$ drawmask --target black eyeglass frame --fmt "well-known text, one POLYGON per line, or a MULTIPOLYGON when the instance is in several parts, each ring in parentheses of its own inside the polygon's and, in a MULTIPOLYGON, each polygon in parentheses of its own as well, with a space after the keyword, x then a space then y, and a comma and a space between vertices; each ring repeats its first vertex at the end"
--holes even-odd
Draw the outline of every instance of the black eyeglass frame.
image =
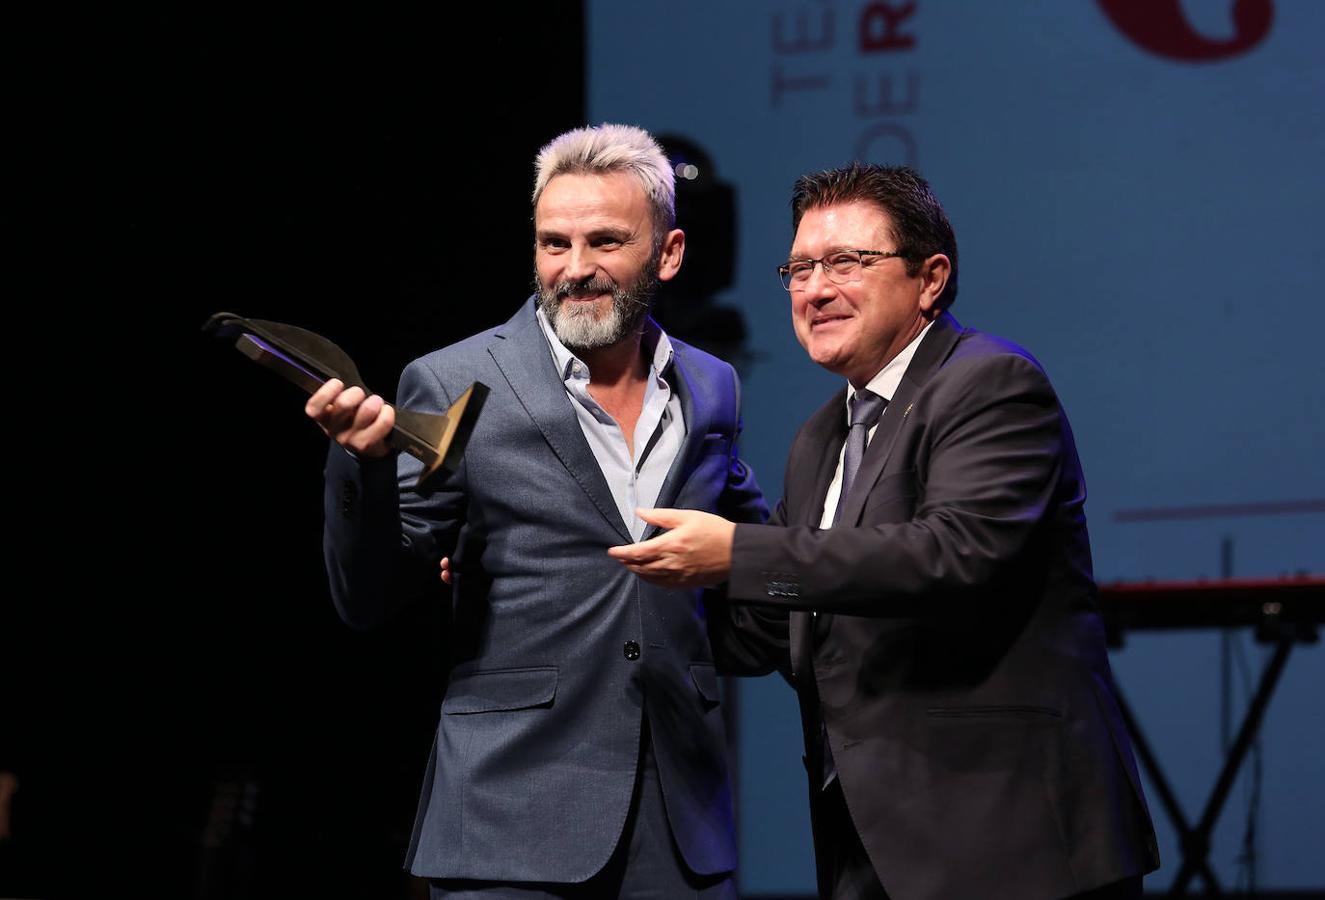
POLYGON ((793 288, 791 280, 792 274, 791 265, 809 263, 805 277, 806 282, 812 274, 815 264, 820 265, 829 281, 835 284, 847 283, 853 273, 858 269, 863 268, 863 257, 868 256, 883 258, 908 258, 912 255, 902 251, 883 251, 848 248, 835 250, 817 259, 795 259, 778 266, 778 272, 783 288, 789 292, 800 288, 793 288), (855 262, 844 272, 836 272, 828 262, 829 258, 842 254, 856 254, 855 262))

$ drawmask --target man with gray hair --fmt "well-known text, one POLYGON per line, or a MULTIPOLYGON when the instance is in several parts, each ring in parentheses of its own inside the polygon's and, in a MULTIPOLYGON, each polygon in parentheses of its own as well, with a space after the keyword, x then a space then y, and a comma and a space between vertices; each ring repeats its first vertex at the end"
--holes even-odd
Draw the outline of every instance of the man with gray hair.
POLYGON ((534 199, 536 292, 506 324, 415 360, 402 375, 397 402, 410 409, 441 412, 474 380, 491 389, 459 470, 428 495, 414 489, 420 463, 387 447, 395 410, 381 398, 331 381, 309 399, 306 411, 333 440, 326 471, 326 558, 333 599, 346 622, 365 629, 386 620, 441 569, 450 590, 449 676, 407 862, 412 873, 432 879, 433 897, 734 897, 735 842, 720 701, 701 592, 648 586, 613 562, 606 548, 653 534, 635 509, 663 505, 705 510, 735 521, 762 522, 768 513, 751 472, 738 457, 739 385, 732 367, 663 333, 648 315, 656 285, 675 276, 682 262, 685 235, 674 227, 674 175, 656 141, 637 127, 603 125, 569 131, 539 153, 534 199))

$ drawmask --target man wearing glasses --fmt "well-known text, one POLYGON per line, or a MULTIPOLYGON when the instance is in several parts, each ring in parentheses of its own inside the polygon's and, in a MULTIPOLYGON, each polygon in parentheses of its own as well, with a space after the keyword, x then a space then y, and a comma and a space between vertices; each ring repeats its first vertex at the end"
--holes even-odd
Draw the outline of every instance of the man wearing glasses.
POLYGON ((849 382, 802 426, 790 451, 782 500, 768 525, 735 524, 695 510, 645 510, 646 520, 672 530, 657 538, 611 550, 630 570, 655 583, 679 587, 728 582, 729 617, 711 632, 722 661, 737 672, 782 669, 799 691, 820 891, 832 898, 1115 898, 1140 896, 1141 876, 1158 865, 1154 835, 1112 685, 1092 575, 1081 469, 1065 415, 1041 366, 1020 347, 959 325, 948 311, 957 291, 957 248, 952 228, 925 181, 911 169, 855 165, 799 178, 792 195, 794 243, 780 276, 789 295, 794 331, 812 360, 849 382))
POLYGON ((535 260, 538 290, 506 324, 413 362, 403 374, 397 399, 406 408, 440 413, 474 380, 491 389, 458 472, 427 495, 413 488, 420 466, 411 456, 391 457, 385 443, 395 412, 380 399, 332 381, 310 399, 306 411, 334 440, 327 466, 327 565, 334 599, 345 621, 365 628, 391 615, 409 597, 401 585, 436 582, 439 558, 450 583, 450 673, 407 863, 415 874, 432 879, 433 898, 588 900, 655 897, 734 898, 735 841, 717 677, 699 592, 646 586, 611 560, 606 548, 649 533, 635 508, 663 504, 708 510, 738 521, 762 522, 768 513, 752 475, 737 456, 739 389, 732 367, 666 336, 648 314, 655 286, 677 274, 685 237, 674 225, 674 174, 656 141, 639 128, 605 125, 565 133, 540 151, 534 190, 535 260))

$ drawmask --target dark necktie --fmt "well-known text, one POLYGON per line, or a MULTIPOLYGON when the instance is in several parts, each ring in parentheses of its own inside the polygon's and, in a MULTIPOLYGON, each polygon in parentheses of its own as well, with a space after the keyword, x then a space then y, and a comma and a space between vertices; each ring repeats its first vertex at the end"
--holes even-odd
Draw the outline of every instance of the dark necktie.
MULTIPOLYGON (((833 519, 834 526, 838 523, 850 488, 860 467, 868 440, 869 431, 878 421, 888 403, 887 399, 867 390, 858 390, 850 403, 849 428, 843 455, 841 486, 833 519)), ((823 773, 822 787, 827 788, 836 776, 836 769, 829 744, 826 729, 821 721, 821 730, 823 773)), ((826 636, 828 617, 815 615, 816 640, 821 641, 826 636)))
POLYGON ((869 431, 878 421, 887 405, 888 400, 868 390, 858 390, 850 403, 849 430, 844 449, 841 486, 833 521, 834 526, 839 521, 849 490, 860 467, 868 440, 869 431))

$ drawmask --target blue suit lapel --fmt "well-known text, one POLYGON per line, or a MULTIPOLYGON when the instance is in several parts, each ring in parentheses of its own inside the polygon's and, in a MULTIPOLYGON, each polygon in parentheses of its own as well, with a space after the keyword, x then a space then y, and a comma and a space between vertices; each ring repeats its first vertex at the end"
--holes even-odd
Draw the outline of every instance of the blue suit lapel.
MULTIPOLYGON (((696 467, 705 436, 710 432, 713 412, 718 402, 711 379, 700 368, 689 366, 679 345, 675 346, 670 382, 679 399, 687 434, 660 489, 656 505, 660 507, 673 507, 696 467)), ((657 526, 649 525, 642 538, 647 539, 657 534, 659 530, 657 526)))
POLYGON ((617 508, 615 500, 598 463, 584 436, 560 374, 556 370, 547 342, 534 314, 534 306, 531 300, 507 323, 498 330, 489 348, 489 352, 519 401, 544 436, 550 447, 607 521, 628 544, 633 539, 617 508))

